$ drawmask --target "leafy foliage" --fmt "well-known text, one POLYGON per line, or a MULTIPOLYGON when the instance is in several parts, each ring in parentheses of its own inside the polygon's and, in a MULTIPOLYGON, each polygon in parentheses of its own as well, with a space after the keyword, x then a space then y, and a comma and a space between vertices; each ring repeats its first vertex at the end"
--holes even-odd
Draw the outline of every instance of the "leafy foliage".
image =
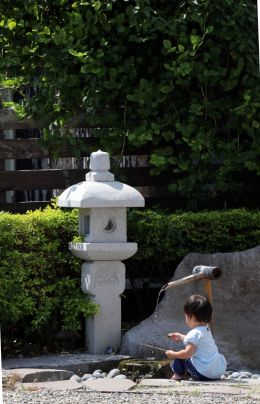
POLYGON ((260 215, 259 211, 248 211, 244 209, 235 209, 226 211, 192 212, 167 214, 166 212, 154 210, 141 211, 133 210, 129 213, 129 238, 138 242, 139 250, 132 260, 141 261, 149 260, 148 267, 154 261, 156 266, 159 262, 178 262, 187 254, 191 252, 210 253, 240 251, 255 247, 260 244, 260 215))
POLYGON ((64 127, 69 118, 82 113, 91 125, 97 127, 96 134, 102 136, 107 149, 111 150, 126 137, 131 145, 138 146, 152 144, 151 162, 153 166, 152 174, 163 172, 176 175, 176 180, 170 187, 171 191, 186 195, 215 197, 221 192, 241 192, 245 180, 239 174, 243 171, 260 175, 259 157, 260 153, 260 90, 258 69, 257 28, 256 2, 251 0, 184 0, 171 1, 157 0, 111 0, 107 1, 91 0, 17 1, 2 0, 0 6, 0 40, 2 51, 0 70, 3 85, 23 92, 23 102, 15 107, 20 116, 48 117, 50 127, 45 132, 47 143, 65 133, 64 127), (25 85, 36 89, 34 96, 29 99, 23 91, 25 85))
POLYGON ((0 302, 1 308, 0 321, 4 327, 16 324, 25 329, 27 336, 36 332, 40 335, 48 332, 49 338, 62 328, 67 330, 74 329, 80 329, 83 316, 91 316, 97 312, 98 307, 80 291, 80 263, 68 251, 68 243, 75 233, 77 220, 76 212, 66 212, 48 207, 43 211, 28 212, 24 215, 0 213, 0 302))

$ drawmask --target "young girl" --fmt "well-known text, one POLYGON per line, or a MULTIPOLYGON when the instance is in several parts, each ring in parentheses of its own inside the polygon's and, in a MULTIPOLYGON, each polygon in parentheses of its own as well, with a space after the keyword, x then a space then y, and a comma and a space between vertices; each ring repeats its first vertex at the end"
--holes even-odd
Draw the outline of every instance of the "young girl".
POLYGON ((212 307, 210 303, 205 297, 198 295, 192 295, 184 304, 185 319, 187 324, 192 330, 185 335, 178 333, 171 333, 167 336, 177 342, 184 342, 185 348, 178 351, 169 350, 165 353, 168 358, 174 360, 170 366, 174 373, 173 379, 180 380, 189 377, 195 380, 207 380, 218 379, 225 373, 227 364, 224 356, 219 353, 208 325, 211 319, 212 313, 212 307))

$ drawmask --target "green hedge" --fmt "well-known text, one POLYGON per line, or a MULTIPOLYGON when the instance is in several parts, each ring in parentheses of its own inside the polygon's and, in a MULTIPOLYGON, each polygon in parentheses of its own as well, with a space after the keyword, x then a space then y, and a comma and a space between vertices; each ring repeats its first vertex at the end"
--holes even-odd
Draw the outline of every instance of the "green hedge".
MULTIPOLYGON (((61 329, 80 329, 83 317, 97 313, 98 307, 82 293, 80 287, 80 270, 81 262, 71 255, 68 249, 68 244, 77 234, 77 210, 66 211, 49 207, 42 211, 29 212, 23 215, 0 212, 0 320, 4 328, 15 325, 24 330, 25 334, 30 335, 36 332, 40 335, 54 335, 61 329)), ((179 261, 188 253, 193 252, 209 253, 238 251, 253 247, 260 244, 260 213, 244 210, 219 211, 196 213, 178 213, 172 214, 155 210, 133 210, 128 211, 128 239, 137 241, 139 249, 137 254, 127 262, 127 268, 138 268, 139 277, 143 275, 142 270, 146 269, 152 277, 157 272, 164 271, 168 264, 179 261)))
POLYGON ((82 316, 88 316, 97 312, 97 306, 83 295, 80 288, 80 262, 73 257, 68 251, 68 242, 74 237, 77 227, 77 211, 66 212, 48 207, 43 212, 39 210, 22 215, 0 212, 0 302, 0 320, 3 326, 3 330, 15 324, 24 329, 27 335, 35 333, 48 336, 54 335, 61 329, 80 329, 82 316))
POLYGON ((167 262, 170 261, 178 261, 191 252, 210 253, 240 251, 254 247, 260 243, 260 211, 249 211, 245 209, 234 209, 234 210, 202 212, 198 213, 191 212, 181 213, 168 213, 163 211, 149 210, 133 210, 129 212, 128 219, 128 235, 129 239, 137 241, 139 246, 138 252, 133 258, 134 261, 147 260, 167 262))

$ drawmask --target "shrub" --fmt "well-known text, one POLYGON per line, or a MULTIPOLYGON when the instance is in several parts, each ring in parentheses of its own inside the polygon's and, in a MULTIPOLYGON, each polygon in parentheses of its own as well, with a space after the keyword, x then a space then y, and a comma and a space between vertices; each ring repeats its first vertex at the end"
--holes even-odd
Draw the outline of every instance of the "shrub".
POLYGON ((67 212, 48 207, 42 211, 27 212, 25 215, 4 213, 0 214, 0 299, 1 310, 0 319, 4 329, 19 324, 19 328, 24 328, 26 336, 36 332, 39 336, 51 338, 60 329, 81 329, 81 317, 96 314, 98 307, 80 291, 80 262, 71 255, 68 250, 68 243, 73 237, 77 230, 77 211, 67 212))
POLYGON ((128 217, 129 240, 137 240, 139 248, 137 253, 132 259, 136 261, 142 261, 146 260, 158 263, 159 262, 179 261, 187 254, 191 252, 210 253, 239 251, 254 247, 260 243, 260 211, 248 211, 245 209, 233 209, 235 210, 202 212, 170 213, 158 210, 130 210, 128 217))

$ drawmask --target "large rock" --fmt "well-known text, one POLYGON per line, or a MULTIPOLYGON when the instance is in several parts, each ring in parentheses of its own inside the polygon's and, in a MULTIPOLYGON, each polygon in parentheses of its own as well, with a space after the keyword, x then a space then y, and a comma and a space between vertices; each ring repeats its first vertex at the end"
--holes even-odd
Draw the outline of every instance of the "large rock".
MULTIPOLYGON (((253 370, 260 370, 260 268, 260 245, 255 248, 240 252, 228 253, 218 253, 209 255, 194 253, 187 255, 177 268, 173 280, 176 280, 191 274, 194 267, 198 265, 217 266, 222 269, 222 275, 219 279, 212 281, 213 302, 213 333, 220 352, 224 354, 227 359, 229 368, 236 369, 246 368, 253 370)), ((141 344, 149 344, 168 349, 181 347, 167 338, 169 332, 178 331, 185 334, 188 330, 184 318, 183 307, 184 301, 192 294, 206 294, 204 279, 188 284, 179 286, 166 291, 156 311, 148 318, 126 333, 122 340, 121 353, 137 357, 150 357, 159 352, 145 347, 141 344)))

